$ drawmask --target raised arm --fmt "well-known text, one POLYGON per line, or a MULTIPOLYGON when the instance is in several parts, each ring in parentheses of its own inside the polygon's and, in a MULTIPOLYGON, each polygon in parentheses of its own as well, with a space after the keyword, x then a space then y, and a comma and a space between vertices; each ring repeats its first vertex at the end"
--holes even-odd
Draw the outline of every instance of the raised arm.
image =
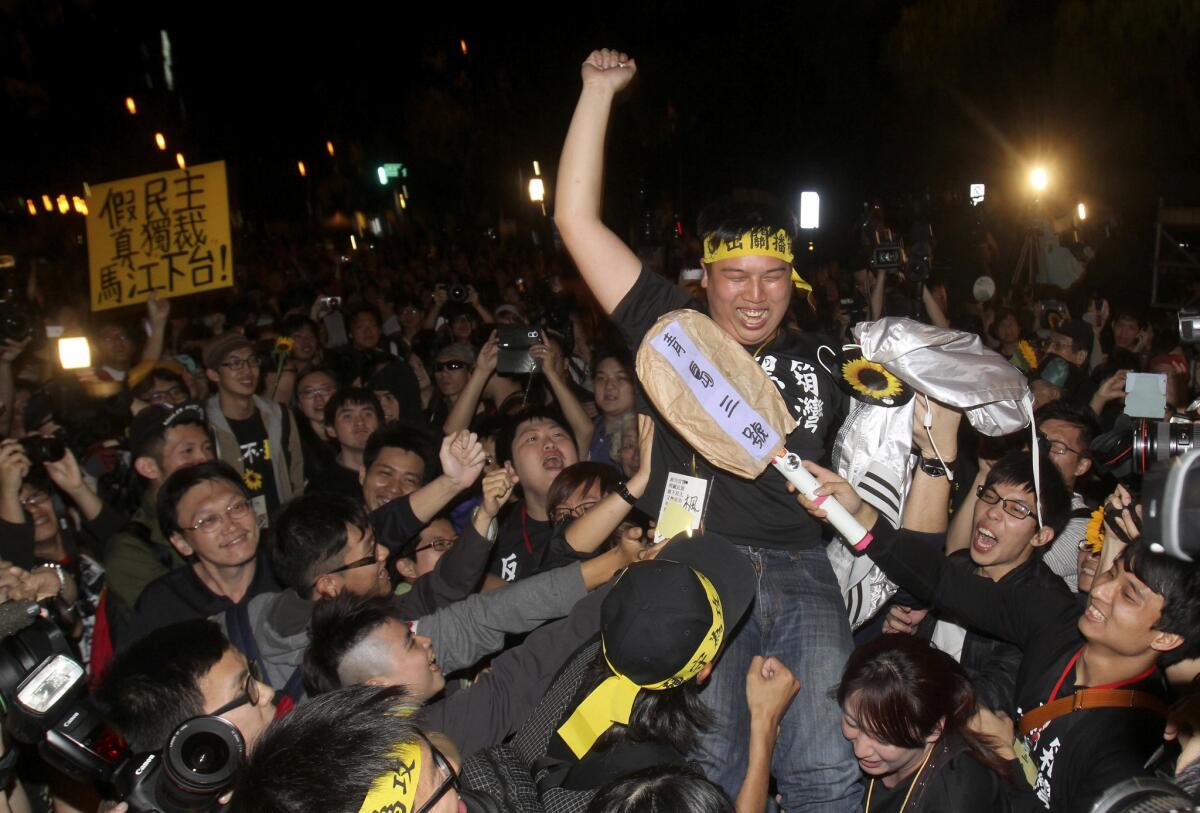
POLYGON ((629 84, 636 72, 636 63, 624 53, 603 49, 591 53, 583 64, 581 71, 583 87, 563 148, 555 197, 555 223, 567 248, 585 280, 605 311, 611 313, 634 284, 641 268, 640 261, 630 248, 601 221, 601 210, 605 137, 613 100, 616 94, 629 84))
POLYGON ((594 425, 586 413, 581 403, 569 386, 565 372, 566 367, 559 344, 552 338, 546 336, 543 330, 543 342, 530 348, 530 357, 541 361, 541 371, 549 385, 563 415, 575 436, 579 460, 586 459, 595 429, 594 425))
POLYGON ((494 330, 479 352, 471 375, 455 403, 443 425, 443 431, 447 434, 467 429, 475 415, 481 398, 488 382, 494 374, 498 359, 498 335, 494 330))

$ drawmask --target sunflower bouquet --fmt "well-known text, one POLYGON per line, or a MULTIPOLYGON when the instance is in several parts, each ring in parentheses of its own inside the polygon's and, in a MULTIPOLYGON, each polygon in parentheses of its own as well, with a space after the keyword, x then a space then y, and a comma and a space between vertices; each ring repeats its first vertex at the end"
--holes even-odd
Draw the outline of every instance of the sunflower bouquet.
POLYGON ((1039 369, 1039 364, 1037 354, 1031 344, 1027 340, 1021 339, 1017 344, 1016 351, 1010 359, 1010 363, 1019 370, 1025 373, 1033 372, 1039 369))
POLYGON ((275 363, 275 380, 271 394, 271 399, 274 400, 279 384, 283 367, 287 360, 289 359, 294 348, 294 341, 291 337, 285 336, 279 336, 275 340, 272 350, 272 358, 275 363))

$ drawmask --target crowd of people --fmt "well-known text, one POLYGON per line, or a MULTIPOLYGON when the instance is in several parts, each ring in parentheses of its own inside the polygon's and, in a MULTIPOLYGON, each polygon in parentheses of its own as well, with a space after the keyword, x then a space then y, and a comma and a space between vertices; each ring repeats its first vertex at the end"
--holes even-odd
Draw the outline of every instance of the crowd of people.
MULTIPOLYGON (((86 375, 56 370, 53 345, 29 335, 7 338, 0 355, 0 599, 41 601, 71 640, 99 711, 129 753, 159 753, 183 722, 215 715, 237 727, 246 751, 237 779, 210 807, 264 811, 944 811, 1086 811, 1107 787, 1144 773, 1165 736, 1183 747, 1155 767, 1197 788, 1194 688, 1200 668, 1200 571, 1142 538, 1141 497, 1113 444, 1132 433, 1122 408, 1129 372, 1165 373, 1166 421, 1195 419, 1196 354, 1165 319, 1091 295, 1010 290, 1003 301, 956 303, 936 277, 919 286, 872 264, 806 267, 792 254, 793 218, 771 202, 727 199, 710 206, 678 253, 702 272, 651 270, 601 219, 605 138, 613 100, 637 72, 633 58, 603 49, 583 62, 582 89, 563 149, 553 218, 567 253, 550 257, 492 239, 382 238, 348 263, 332 256, 291 281, 280 271, 253 276, 227 299, 149 300, 139 315, 85 314, 69 291, 37 291, 41 321, 90 338, 95 363, 86 375), (899 506, 838 475, 829 449, 855 402, 820 360, 822 344, 840 349, 857 320, 904 317, 974 334, 1026 376, 1037 430, 987 438, 937 400, 915 398, 910 480, 899 506), (699 308, 774 379, 798 422, 785 441, 822 485, 816 499, 795 494, 774 469, 751 481, 713 467, 640 392, 633 358, 648 329, 665 312, 699 308), (896 594, 871 620, 852 618, 829 556, 825 498, 835 497, 870 533, 863 548, 896 594), (669 474, 686 474, 708 483, 702 528, 655 545, 653 531, 669 474)), ((55 768, 5 734, 0 810, 109 810, 120 800, 55 768)))

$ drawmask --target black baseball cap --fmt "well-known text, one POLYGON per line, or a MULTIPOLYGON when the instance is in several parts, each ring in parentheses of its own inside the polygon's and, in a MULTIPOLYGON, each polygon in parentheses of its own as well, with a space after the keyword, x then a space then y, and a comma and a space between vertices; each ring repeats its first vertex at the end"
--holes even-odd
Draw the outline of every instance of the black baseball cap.
POLYGON ((173 426, 193 424, 207 427, 206 414, 200 405, 191 403, 175 406, 164 403, 150 405, 143 409, 134 417, 128 432, 128 443, 133 461, 145 455, 152 443, 163 438, 167 430, 173 426))
POLYGON ((607 659, 614 669, 639 685, 655 684, 676 675, 691 660, 713 623, 713 613, 704 587, 695 574, 700 573, 711 583, 721 602, 724 615, 724 638, 735 627, 755 597, 757 578, 752 564, 723 537, 711 533, 683 534, 669 541, 654 560, 631 565, 613 587, 601 606, 601 630, 607 659))

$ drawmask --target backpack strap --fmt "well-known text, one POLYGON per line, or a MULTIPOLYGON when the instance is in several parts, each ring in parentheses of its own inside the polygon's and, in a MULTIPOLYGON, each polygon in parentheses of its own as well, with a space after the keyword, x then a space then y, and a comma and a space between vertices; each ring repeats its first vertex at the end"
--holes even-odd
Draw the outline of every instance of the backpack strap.
POLYGON ((1082 689, 1072 695, 1060 698, 1030 711, 1020 718, 1019 729, 1022 735, 1026 735, 1033 731, 1042 727, 1053 720, 1079 710, 1099 708, 1127 708, 1148 710, 1166 719, 1168 711, 1168 705, 1163 699, 1147 692, 1123 689, 1082 689))
POLYGON ((226 629, 230 642, 244 654, 247 658, 256 663, 265 677, 266 671, 266 666, 253 634, 246 603, 239 603, 228 608, 224 613, 226 629))

